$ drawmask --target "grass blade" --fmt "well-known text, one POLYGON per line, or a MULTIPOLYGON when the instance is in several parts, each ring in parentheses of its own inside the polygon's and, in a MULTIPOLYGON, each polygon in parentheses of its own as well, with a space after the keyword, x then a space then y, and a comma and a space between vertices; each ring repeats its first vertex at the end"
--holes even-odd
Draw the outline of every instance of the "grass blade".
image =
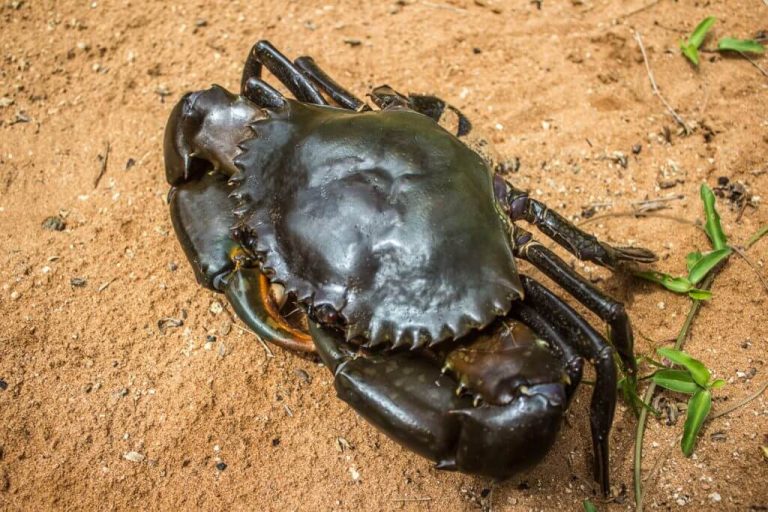
POLYGON ((732 251, 730 247, 725 247, 725 248, 713 251, 699 258, 699 259, 690 270, 688 278, 691 283, 695 285, 699 282, 718 264, 729 256, 732 251))
POLYGON ((745 249, 748 249, 768 233, 768 225, 762 227, 747 241, 745 245, 745 249))
POLYGON ((691 270, 702 257, 702 253, 700 251, 696 251, 690 253, 686 255, 686 267, 690 273, 691 270))
POLYGON ((681 442, 682 453, 687 457, 690 457, 694 448, 698 434, 703 424, 711 409, 711 392, 707 389, 700 389, 697 393, 692 396, 688 403, 688 410, 684 428, 683 438, 681 442))
POLYGON ((718 42, 717 51, 732 51, 748 53, 756 53, 760 54, 764 53, 765 49, 760 43, 754 40, 743 40, 732 38, 723 38, 718 42))
POLYGON ((696 66, 698 67, 700 61, 698 52, 697 48, 692 45, 686 43, 681 41, 680 47, 683 55, 696 66))
POLYGON ((716 210, 715 205, 715 197, 713 192, 706 184, 702 184, 700 191, 701 196, 704 206, 706 219, 705 230, 712 244, 714 250, 719 250, 727 247, 727 239, 722 229, 719 215, 716 210))
POLYGON ((698 49, 702 44, 707 34, 713 25, 716 21, 716 17, 710 16, 704 19, 699 23, 690 36, 688 40, 688 44, 696 49, 698 49))
POLYGON ((704 300, 710 300, 712 297, 712 292, 708 290, 704 290, 696 288, 692 288, 688 293, 689 297, 692 299, 701 301, 704 300))
POLYGON ((694 382, 704 389, 708 386, 710 378, 710 372, 702 362, 694 358, 688 354, 682 351, 669 348, 658 348, 657 353, 678 365, 682 366, 688 371, 694 382))
POLYGON ((596 507, 589 499, 585 499, 583 502, 583 506, 584 512, 598 512, 596 507))
POLYGON ((688 293, 693 287, 692 283, 685 277, 676 277, 656 271, 644 271, 640 272, 635 272, 636 276, 661 285, 671 291, 678 293, 688 293))
POLYGON ((652 377, 652 381, 659 386, 672 391, 690 394, 696 393, 700 388, 691 376, 689 372, 682 370, 666 369, 657 371, 652 377))

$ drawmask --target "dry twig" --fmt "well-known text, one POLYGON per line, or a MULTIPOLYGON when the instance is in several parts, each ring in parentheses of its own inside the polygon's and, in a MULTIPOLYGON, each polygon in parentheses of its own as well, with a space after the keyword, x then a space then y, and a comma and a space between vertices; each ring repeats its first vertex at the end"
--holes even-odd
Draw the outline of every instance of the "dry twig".
POLYGON ((686 135, 691 133, 691 129, 683 119, 666 100, 661 93, 658 87, 651 69, 646 51, 639 31, 634 31, 634 37, 641 51, 645 65, 648 77, 650 81, 654 94, 658 97, 665 107, 675 120, 683 129, 686 135))
POLYGON ((107 142, 105 148, 103 158, 100 154, 101 160, 101 164, 97 175, 94 180, 94 189, 97 188, 100 181, 106 172, 107 166, 110 150, 110 144, 111 143, 107 142))

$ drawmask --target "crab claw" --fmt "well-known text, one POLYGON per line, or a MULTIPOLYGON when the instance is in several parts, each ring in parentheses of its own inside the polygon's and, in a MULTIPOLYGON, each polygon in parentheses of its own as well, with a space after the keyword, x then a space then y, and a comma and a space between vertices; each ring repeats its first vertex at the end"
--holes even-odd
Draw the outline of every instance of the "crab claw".
POLYGON ((260 110, 247 99, 229 92, 220 86, 214 85, 209 89, 185 94, 172 110, 165 132, 164 141, 164 153, 167 181, 172 185, 177 185, 197 178, 212 168, 229 176, 237 172, 233 161, 238 152, 237 145, 249 135, 249 124, 264 117, 260 110))
POLYGON ((200 284, 215 291, 223 292, 241 320, 261 338, 286 348, 303 351, 314 351, 310 336, 289 324, 283 319, 270 295, 270 284, 266 276, 254 266, 246 251, 231 235, 231 227, 235 222, 233 213, 234 201, 230 194, 226 176, 219 173, 205 174, 196 180, 173 187, 169 195, 172 222, 179 240, 200 284))
POLYGON ((493 405, 482 399, 482 405, 475 407, 473 397, 455 394, 456 380, 442 372, 440 362, 410 351, 368 355, 359 354, 352 345, 344 343, 341 335, 310 320, 310 330, 319 355, 335 376, 335 386, 338 396, 374 425, 400 444, 437 463, 437 468, 503 479, 533 465, 543 458, 555 440, 567 403, 565 384, 560 381, 535 383, 528 386, 512 384, 518 389, 511 401, 503 405, 493 405))

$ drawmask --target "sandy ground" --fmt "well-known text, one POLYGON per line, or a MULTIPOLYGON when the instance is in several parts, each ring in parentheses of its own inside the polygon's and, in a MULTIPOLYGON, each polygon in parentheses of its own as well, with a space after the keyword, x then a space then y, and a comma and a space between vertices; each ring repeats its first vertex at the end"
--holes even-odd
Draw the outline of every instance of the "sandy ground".
MULTIPOLYGON (((5 1, 0 9, 0 381, 0 510, 78 509, 465 510, 577 510, 593 493, 589 470, 588 387, 581 389, 555 447, 541 465, 504 483, 437 471, 374 430, 335 398, 329 373, 315 361, 276 349, 273 357, 233 319, 221 297, 198 287, 171 230, 160 146, 169 109, 183 92, 219 83, 235 91, 246 51, 256 39, 268 38, 289 55, 309 54, 359 95, 384 82, 406 91, 433 92, 456 104, 488 133, 506 159, 519 158, 520 170, 509 178, 576 221, 595 215, 629 212, 633 202, 679 195, 660 214, 691 221, 702 217, 697 187, 723 176, 744 185, 755 203, 742 212, 721 201, 724 228, 734 244, 743 244, 768 218, 768 78, 742 58, 707 54, 697 72, 678 54, 677 40, 707 14, 719 17, 714 34, 747 37, 768 26, 768 7, 760 0, 721 2, 649 2, 590 0, 544 0, 542 4, 485 0, 371 2, 286 2, 161 3, 5 1), (640 30, 661 92, 697 131, 684 138, 653 92, 632 30, 640 30), (62 232, 42 228, 43 220, 58 214, 65 222, 62 232), (183 325, 159 330, 159 319, 182 319, 183 325), (628 156, 625 169, 610 157, 616 150, 628 156), (102 179, 94 186, 108 144, 110 149, 102 179)), ((768 397, 764 396, 706 426, 693 458, 685 459, 673 445, 683 426, 651 418, 645 443, 646 506, 651 509, 767 510, 768 465, 759 448, 768 442, 768 397)), ((767 294, 744 259, 734 257, 716 279, 713 298, 697 319, 685 349, 705 361, 729 385, 716 393, 715 411, 753 394, 768 378, 767 294)), ((677 334, 691 301, 642 282, 576 263, 607 292, 626 302, 636 329, 638 354, 650 354, 677 334)), ((660 253, 659 269, 682 274, 687 251, 709 248, 704 235, 692 225, 661 217, 638 219, 613 215, 585 225, 608 242, 644 245, 660 253)), ((622 404, 617 413, 611 442, 615 501, 598 504, 601 510, 631 509, 634 417, 622 404)), ((759 271, 767 275, 768 238, 747 253, 759 271)), ((673 405, 684 397, 665 393, 673 405)))

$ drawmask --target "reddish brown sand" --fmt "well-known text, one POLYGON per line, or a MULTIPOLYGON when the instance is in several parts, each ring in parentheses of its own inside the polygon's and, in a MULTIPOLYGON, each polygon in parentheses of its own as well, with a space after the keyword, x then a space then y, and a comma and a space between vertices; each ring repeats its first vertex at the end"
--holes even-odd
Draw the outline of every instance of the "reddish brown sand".
MULTIPOLYGON (((235 90, 245 54, 254 41, 266 37, 291 56, 308 53, 359 95, 384 82, 405 91, 436 93, 463 109, 509 159, 519 158, 520 170, 509 178, 577 222, 592 209, 608 216, 585 226, 609 242, 647 246, 661 254, 657 269, 682 274, 686 252, 709 248, 705 236, 692 225, 665 218, 620 217, 636 201, 682 195, 659 214, 690 221, 702 218, 698 188, 723 176, 743 183, 755 197, 741 216, 724 200, 719 203, 725 230, 737 246, 768 222, 768 78, 743 58, 706 53, 698 72, 679 55, 677 41, 707 14, 719 17, 713 35, 747 37, 768 26, 768 7, 760 0, 703 3, 662 1, 544 0, 541 4, 487 0, 356 2, 234 2, 230 3, 56 2, 4 0, 0 12, 0 379, 0 469, 0 510, 80 509, 463 510, 578 510, 584 498, 594 498, 589 466, 588 387, 583 386, 548 457, 539 466, 504 483, 439 471, 378 433, 335 398, 329 372, 312 360, 274 348, 272 356, 234 320, 222 297, 198 287, 170 227, 162 158, 162 133, 171 106, 183 92, 218 83, 235 90), (685 138, 652 91, 633 30, 641 32, 655 77, 665 97, 696 130, 685 138), (67 223, 63 232, 42 229, 42 220, 58 213, 67 223), (103 178, 93 187, 107 143, 111 147, 103 178), (183 319, 183 325, 159 331, 162 318, 183 319), (626 170, 610 158, 617 150, 628 156, 626 170)), ((759 446, 768 444, 768 398, 767 394, 705 427, 693 458, 684 459, 675 443, 683 425, 650 418, 643 462, 648 509, 767 510, 768 466, 759 446)), ((696 320, 686 347, 729 384, 715 393, 714 411, 739 402, 768 382, 767 294, 745 260, 734 256, 714 282, 714 296, 696 320)), ((602 289, 626 302, 636 329, 638 354, 650 354, 678 333, 691 301, 642 282, 576 262, 602 289)), ((601 510, 631 509, 634 417, 622 404, 615 418, 611 456, 615 501, 609 505, 594 497, 601 510)), ((747 252, 754 265, 766 277, 768 237, 747 252)), ((684 396, 665 393, 674 404, 684 396)))

